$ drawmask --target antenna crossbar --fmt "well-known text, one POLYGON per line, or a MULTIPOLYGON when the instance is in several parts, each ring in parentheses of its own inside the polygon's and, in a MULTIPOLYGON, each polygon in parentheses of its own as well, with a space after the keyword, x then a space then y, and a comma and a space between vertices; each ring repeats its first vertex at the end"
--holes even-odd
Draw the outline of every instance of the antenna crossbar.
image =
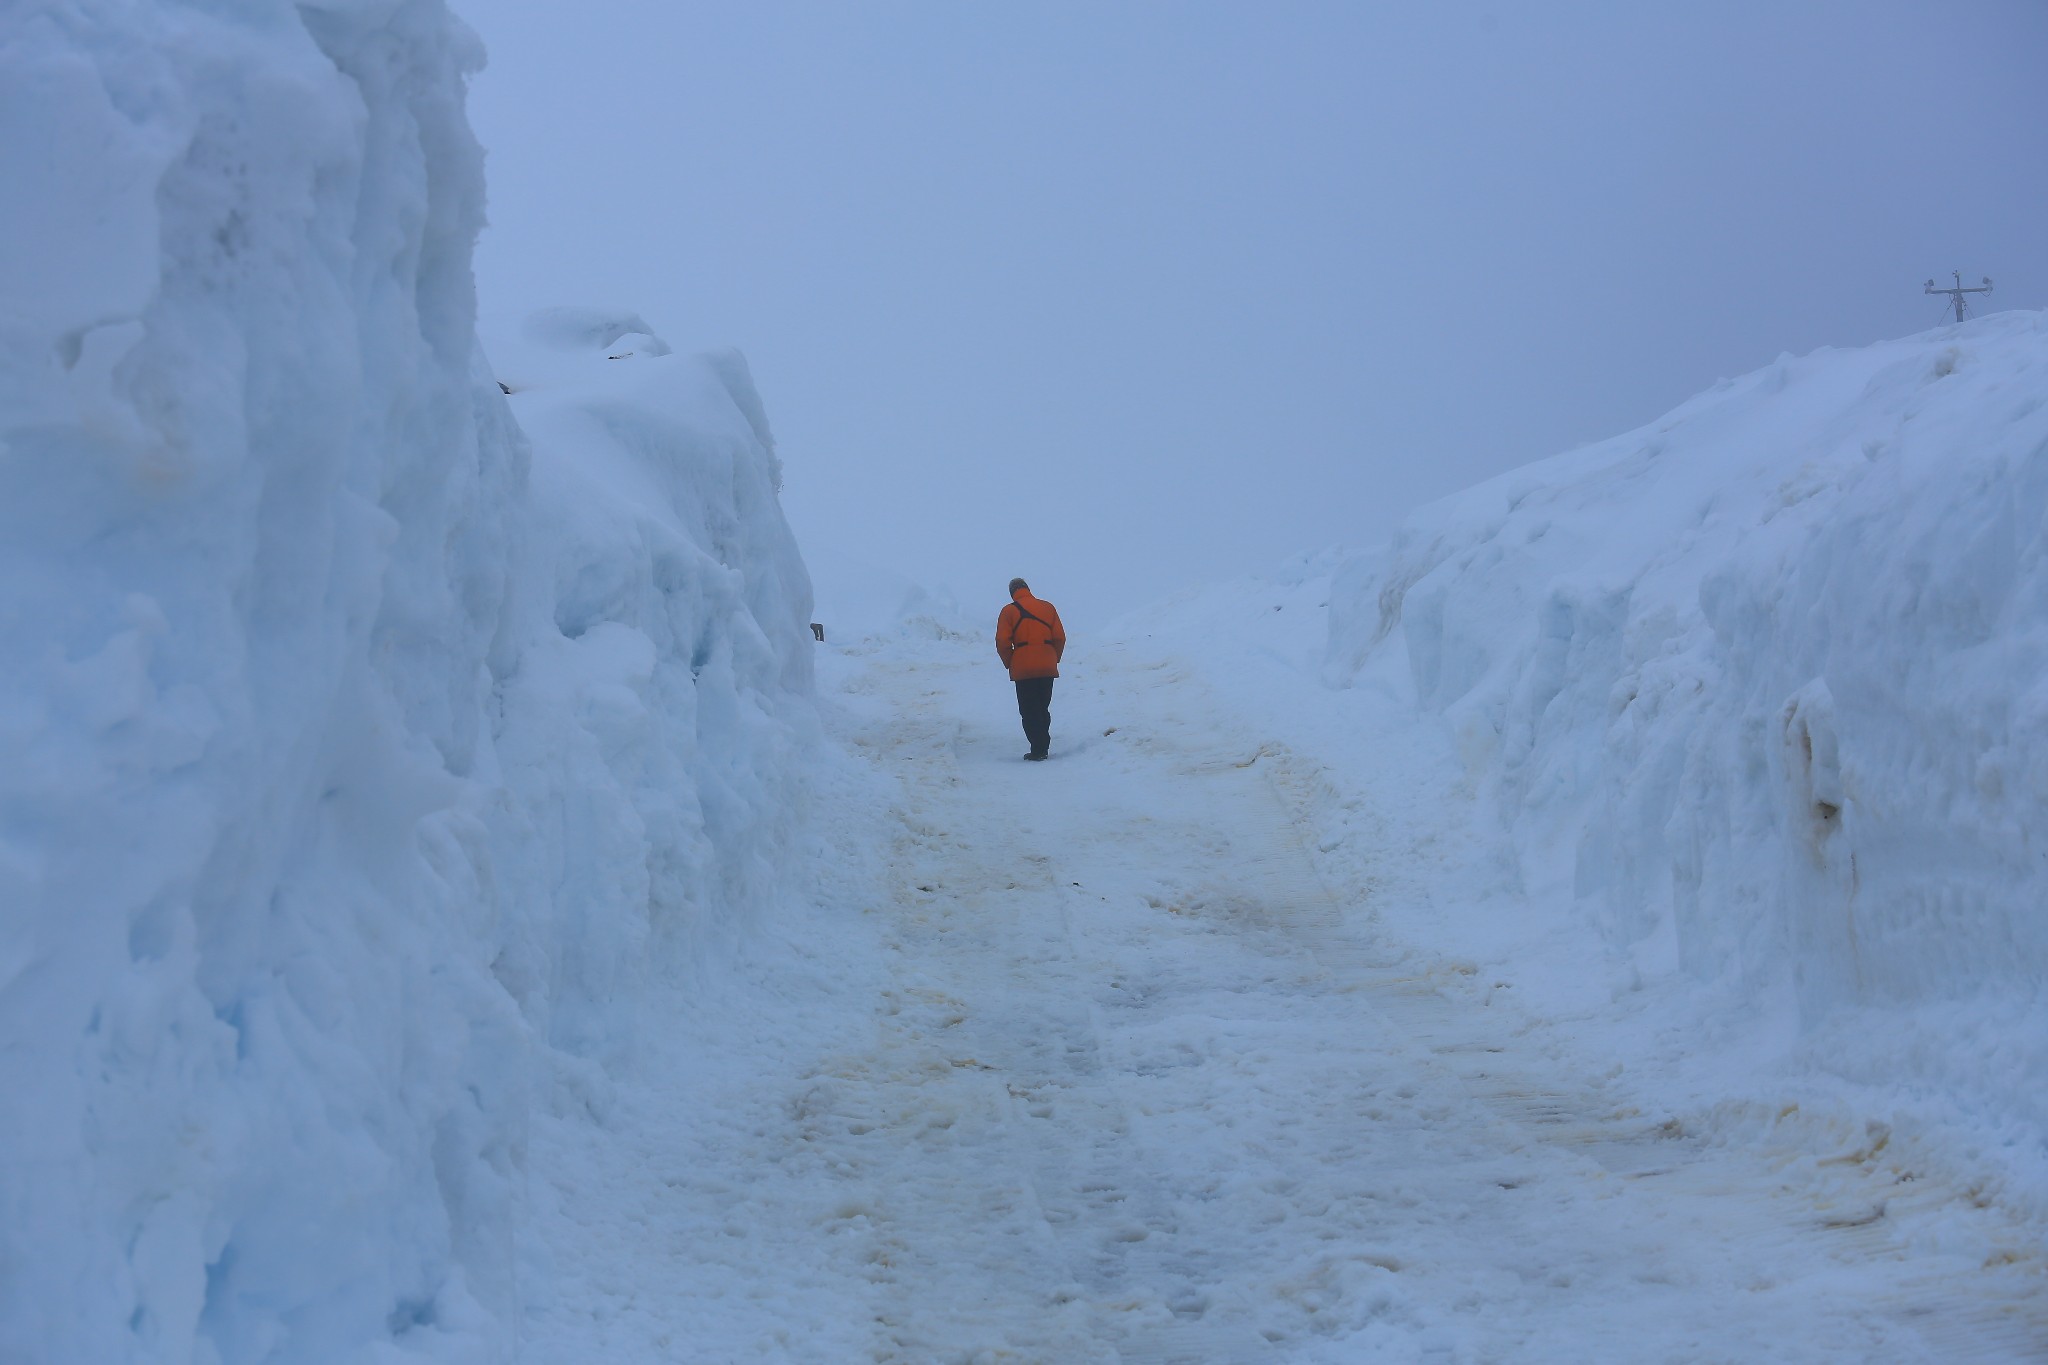
POLYGON ((1976 293, 1988 293, 1992 291, 1992 280, 1988 277, 1984 277, 1980 286, 1961 286, 1960 271, 1956 271, 1952 274, 1956 284, 1952 287, 1938 288, 1932 277, 1927 281, 1924 292, 1930 295, 1947 295, 1954 306, 1955 321, 1959 323, 1964 319, 1967 309, 1964 295, 1976 293))

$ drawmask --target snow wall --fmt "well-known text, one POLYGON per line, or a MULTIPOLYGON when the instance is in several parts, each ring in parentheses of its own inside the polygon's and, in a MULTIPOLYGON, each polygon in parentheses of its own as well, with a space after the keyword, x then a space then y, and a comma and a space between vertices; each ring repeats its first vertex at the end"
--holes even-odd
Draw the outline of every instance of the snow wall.
POLYGON ((683 977, 773 899, 802 800, 797 764, 811 731, 807 579, 779 511, 769 433, 742 361, 606 351, 627 330, 597 318, 543 337, 562 362, 533 394, 506 399, 474 346, 470 252, 484 215, 481 158, 463 115, 464 81, 482 51, 438 0, 250 0, 230 6, 29 0, 0 21, 0 681, 0 1361, 507 1360, 522 1292, 523 1131, 531 1108, 601 1088, 603 1062, 633 1047, 633 1003, 653 977, 683 977), (531 445, 512 414, 532 404, 531 445))
POLYGON ((1330 607, 1329 680, 1387 691, 1447 724, 1511 870, 1518 913, 1568 917, 1593 926, 1625 961, 1623 990, 1689 978, 1717 983, 1720 1008, 1780 1018, 1811 1060, 1841 1076, 1936 1097, 2039 1163, 2048 1092, 2048 522, 2048 314, 2006 313, 1871 348, 1790 358, 1704 394, 1642 430, 1515 471, 1416 513, 1388 548, 1353 558, 1338 572, 1330 607))

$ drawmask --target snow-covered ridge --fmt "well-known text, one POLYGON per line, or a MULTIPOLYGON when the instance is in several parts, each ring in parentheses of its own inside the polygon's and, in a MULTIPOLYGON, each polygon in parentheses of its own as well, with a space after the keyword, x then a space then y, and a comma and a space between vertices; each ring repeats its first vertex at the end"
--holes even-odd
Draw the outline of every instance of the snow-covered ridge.
POLYGON ((223 7, 43 0, 0 16, 0 126, 36 131, 0 144, 0 793, 0 1360, 508 1359, 518 1303, 527 1113, 632 1044, 634 985, 651 972, 682 976, 775 895, 801 796, 797 765, 810 729, 807 580, 779 511, 766 419, 738 357, 584 356, 581 371, 506 399, 475 347, 470 252, 483 218, 482 160, 463 115, 464 80, 481 50, 438 0, 279 0, 223 7))
POLYGON ((1443 719, 1506 846, 1526 914, 1563 916, 1596 927, 1620 961, 1587 972, 1624 991, 1662 980, 1714 982, 1723 1010, 1782 1014, 1809 1062, 1849 1080, 1897 1087, 1972 1116, 2038 1168, 2048 1119, 2048 1024, 2040 992, 2048 970, 2048 492, 2048 317, 2015 312, 1859 350, 1792 357, 1705 394, 1639 431, 1508 474, 1414 514, 1390 548, 1354 559, 1338 572, 1330 607, 1330 679, 1376 689, 1443 719))

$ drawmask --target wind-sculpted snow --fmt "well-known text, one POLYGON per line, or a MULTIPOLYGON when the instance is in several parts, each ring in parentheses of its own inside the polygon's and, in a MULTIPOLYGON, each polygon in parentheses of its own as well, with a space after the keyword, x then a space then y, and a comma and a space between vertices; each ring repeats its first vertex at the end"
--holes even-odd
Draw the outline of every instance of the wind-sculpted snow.
POLYGON ((805 703, 811 689, 810 581, 776 502, 774 458, 759 398, 737 352, 679 358, 650 333, 651 354, 619 355, 617 335, 593 348, 508 345, 498 372, 515 392, 509 403, 532 442, 530 576, 521 593, 545 609, 499 692, 503 726, 499 757, 519 778, 521 835, 501 873, 508 896, 537 898, 533 920, 556 914, 556 944, 534 967, 551 975, 549 1039, 575 1052, 604 1056, 630 1045, 649 964, 648 935, 661 935, 653 962, 672 969, 692 962, 736 924, 727 909, 765 904, 778 884, 777 862, 797 830, 797 775, 816 721, 805 703))
POLYGON ((1718 983, 1724 1008, 1768 1014, 1788 1000, 1809 1058, 1842 1076, 1936 1096, 1987 1123, 2031 1163, 2048 1128, 2048 1029, 2039 993, 2048 972, 2048 532, 2048 320, 2020 312, 1860 350, 1791 358, 1701 396, 1646 429, 1506 475, 1416 514, 1388 551, 1355 559, 1339 573, 1331 605, 1329 668, 1334 682, 1390 688, 1448 723, 1471 778, 1508 838, 1528 913, 1579 916, 1630 957, 1633 984, 1694 978, 1718 983))
POLYGON ((774 895, 808 715, 808 585, 779 513, 765 422, 739 359, 629 356, 579 401, 566 390, 506 400, 474 349, 470 251, 483 217, 481 158, 463 117, 463 80, 481 51, 437 0, 332 0, 219 7, 40 0, 0 17, 0 553, 0 1360, 96 1362, 508 1358, 517 1308, 528 1109, 633 1044, 630 983, 681 966, 774 895), (511 409, 546 404, 531 456, 511 409))

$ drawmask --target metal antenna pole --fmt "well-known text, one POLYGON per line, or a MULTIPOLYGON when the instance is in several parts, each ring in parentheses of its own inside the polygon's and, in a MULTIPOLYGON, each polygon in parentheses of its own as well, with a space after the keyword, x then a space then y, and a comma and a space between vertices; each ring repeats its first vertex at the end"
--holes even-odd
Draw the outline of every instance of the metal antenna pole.
POLYGON ((1965 295, 1972 293, 1988 293, 1992 291, 1992 280, 1988 277, 1983 277, 1981 286, 1963 287, 1960 282, 1960 271, 1953 273, 1956 285, 1951 288, 1937 288, 1934 279, 1927 280, 1924 292, 1930 295, 1947 295, 1954 306, 1956 323, 1962 322, 1966 313, 1965 295))

